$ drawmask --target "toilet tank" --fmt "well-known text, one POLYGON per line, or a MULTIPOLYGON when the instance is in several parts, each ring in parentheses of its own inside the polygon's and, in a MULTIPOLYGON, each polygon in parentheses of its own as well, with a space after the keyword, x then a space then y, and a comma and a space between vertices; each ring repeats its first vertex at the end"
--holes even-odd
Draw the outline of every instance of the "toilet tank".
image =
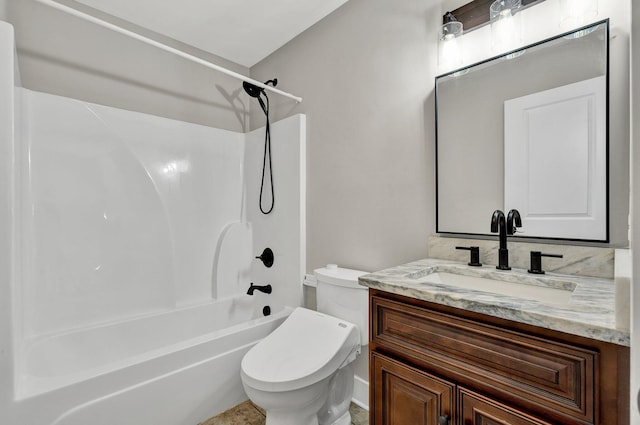
POLYGON ((337 318, 343 319, 356 325, 360 331, 361 345, 364 346, 368 345, 368 288, 358 284, 358 277, 368 273, 363 271, 341 268, 334 264, 330 264, 325 267, 313 271, 317 281, 316 297, 317 301, 317 310, 337 318))

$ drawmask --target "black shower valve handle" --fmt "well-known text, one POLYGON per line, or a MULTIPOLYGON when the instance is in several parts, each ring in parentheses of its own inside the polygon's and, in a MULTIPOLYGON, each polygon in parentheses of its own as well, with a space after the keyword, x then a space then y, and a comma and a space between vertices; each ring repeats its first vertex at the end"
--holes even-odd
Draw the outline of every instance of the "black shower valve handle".
POLYGON ((479 247, 477 246, 466 247, 456 246, 456 249, 461 250, 466 250, 470 251, 470 260, 468 263, 469 266, 479 267, 483 265, 480 262, 480 258, 479 247))
POLYGON ((269 268, 273 266, 274 260, 274 255, 273 251, 269 248, 265 248, 260 256, 256 256, 255 258, 261 260, 265 266, 265 267, 269 268))

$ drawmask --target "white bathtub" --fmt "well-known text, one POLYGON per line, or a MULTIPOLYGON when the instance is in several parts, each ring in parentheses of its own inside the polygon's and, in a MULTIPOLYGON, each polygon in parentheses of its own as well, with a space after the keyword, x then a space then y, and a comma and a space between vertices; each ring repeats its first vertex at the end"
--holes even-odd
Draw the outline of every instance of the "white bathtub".
POLYGON ((189 308, 63 333, 29 341, 18 376, 16 425, 129 425, 194 425, 246 399, 240 379, 240 363, 243 356, 250 348, 276 328, 291 312, 290 308, 277 308, 268 318, 262 315, 264 297, 241 296, 189 308))

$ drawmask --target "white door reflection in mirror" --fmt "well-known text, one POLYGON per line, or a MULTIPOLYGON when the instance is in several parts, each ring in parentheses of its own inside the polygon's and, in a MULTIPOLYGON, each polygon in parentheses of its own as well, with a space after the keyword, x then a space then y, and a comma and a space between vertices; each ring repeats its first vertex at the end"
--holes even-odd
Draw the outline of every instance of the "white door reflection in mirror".
POLYGON ((608 239, 607 220, 606 78, 602 76, 509 100, 504 102, 505 196, 505 209, 517 208, 522 215, 524 236, 572 239, 586 239, 604 241, 608 239))

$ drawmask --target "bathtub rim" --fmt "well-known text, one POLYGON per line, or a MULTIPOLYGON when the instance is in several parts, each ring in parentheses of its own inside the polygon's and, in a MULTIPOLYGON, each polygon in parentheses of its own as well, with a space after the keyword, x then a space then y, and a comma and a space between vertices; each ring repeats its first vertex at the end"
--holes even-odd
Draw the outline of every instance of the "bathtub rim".
MULTIPOLYGON (((294 307, 284 306, 268 316, 256 318, 159 348, 93 368, 60 377, 35 377, 27 374, 25 370, 16 370, 16 384, 14 394, 14 401, 18 402, 44 396, 50 393, 67 389, 71 389, 84 384, 107 379, 110 374, 127 371, 146 364, 163 363, 162 360, 172 357, 179 357, 190 350, 207 345, 224 338, 231 338, 246 330, 250 339, 239 345, 233 347, 234 349, 254 344, 269 334, 253 338, 250 333, 269 328, 274 322, 278 322, 277 328, 291 313, 294 307)), ((214 347, 210 347, 209 357, 214 357, 225 354, 214 347)), ((179 369, 190 365, 184 360, 182 365, 175 365, 174 369, 179 369)))

